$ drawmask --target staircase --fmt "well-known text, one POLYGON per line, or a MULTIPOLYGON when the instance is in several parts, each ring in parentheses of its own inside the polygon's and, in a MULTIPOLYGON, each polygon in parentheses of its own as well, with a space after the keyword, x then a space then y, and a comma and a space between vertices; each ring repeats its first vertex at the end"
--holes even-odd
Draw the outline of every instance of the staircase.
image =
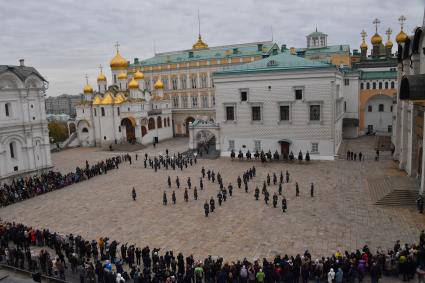
POLYGON ((60 148, 63 149, 68 147, 77 137, 77 133, 75 132, 71 134, 66 140, 61 143, 60 144, 60 148))
POLYGON ((417 181, 412 178, 405 176, 383 176, 369 179, 368 182, 369 192, 372 202, 377 205, 392 206, 413 206, 416 204, 416 200, 418 196, 418 186, 417 181))

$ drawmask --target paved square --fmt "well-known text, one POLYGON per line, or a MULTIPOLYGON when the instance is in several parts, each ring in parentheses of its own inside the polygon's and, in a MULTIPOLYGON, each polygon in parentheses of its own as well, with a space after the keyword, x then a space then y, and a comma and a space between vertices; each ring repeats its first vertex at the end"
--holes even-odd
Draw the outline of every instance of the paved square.
MULTIPOLYGON (((105 175, 1 209, 0 214, 1 218, 64 233, 80 234, 89 239, 107 236, 123 243, 128 242, 142 246, 159 247, 163 250, 181 251, 186 255, 192 253, 198 258, 211 254, 222 256, 229 260, 239 258, 270 257, 277 253, 284 254, 302 253, 307 249, 315 256, 327 256, 337 250, 354 250, 367 244, 374 250, 379 246, 385 249, 392 248, 395 240, 399 239, 403 242, 417 242, 420 230, 425 229, 424 216, 418 214, 414 208, 390 208, 373 205, 368 195, 367 178, 371 176, 394 175, 404 175, 388 157, 376 163, 372 158, 371 139, 364 139, 352 142, 344 147, 365 152, 367 160, 363 162, 342 160, 332 161, 313 161, 308 164, 271 163, 264 166, 258 162, 232 162, 226 158, 214 160, 199 160, 197 165, 181 171, 160 170, 156 173, 151 169, 144 169, 142 160, 144 153, 164 152, 167 147, 171 153, 184 150, 187 142, 184 138, 161 143, 155 150, 151 147, 139 152, 139 160, 135 162, 133 153, 133 165, 125 164, 105 175), (203 212, 203 201, 217 195, 218 183, 213 184, 205 179, 203 192, 199 190, 199 179, 201 166, 221 173, 226 187, 229 181, 236 187, 236 177, 255 164, 258 174, 249 185, 249 194, 235 188, 233 196, 206 219, 203 212), (253 193, 256 184, 261 185, 267 173, 290 171, 290 182, 284 185, 284 194, 288 201, 288 211, 284 215, 280 209, 265 205, 263 199, 255 201, 253 193), (174 180, 178 174, 184 189, 188 176, 198 188, 199 199, 195 201, 191 191, 189 204, 183 202, 183 189, 176 190, 174 180), (170 204, 172 189, 168 189, 166 183, 168 174, 172 178, 177 197, 177 205, 162 206, 162 195, 165 189, 170 204), (312 181, 316 185, 315 198, 309 196, 309 185, 312 181), (138 194, 137 201, 132 201, 130 193, 134 185, 138 194), (300 198, 295 198, 295 182, 299 183, 301 194, 300 198)), ((116 153, 106 152, 91 148, 66 150, 52 155, 58 170, 67 171, 83 165, 86 159, 90 161, 103 159, 116 153)), ((277 191, 277 186, 269 186, 269 192, 277 191)))

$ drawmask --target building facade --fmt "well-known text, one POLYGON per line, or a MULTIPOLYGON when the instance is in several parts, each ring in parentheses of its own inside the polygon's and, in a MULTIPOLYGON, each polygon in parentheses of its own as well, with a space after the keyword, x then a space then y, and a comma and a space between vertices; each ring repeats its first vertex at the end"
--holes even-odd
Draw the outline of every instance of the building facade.
POLYGON ((424 139, 425 85, 425 16, 423 26, 415 28, 414 34, 409 36, 402 31, 397 35, 398 51, 397 79, 400 86, 398 90, 396 109, 396 120, 393 138, 395 144, 394 159, 399 162, 399 168, 406 171, 408 175, 417 178, 420 182, 419 194, 423 195, 425 186, 424 161, 425 163, 424 149, 425 143, 424 139))
POLYGON ((47 81, 41 76, 37 70, 32 67, 25 66, 22 59, 19 66, 0 65, 0 181, 7 181, 16 177, 28 174, 41 172, 52 167, 48 130, 45 109, 45 92, 47 88, 47 81))
POLYGON ((296 157, 300 150, 304 155, 308 151, 312 159, 324 159, 333 160, 337 152, 342 139, 342 122, 344 114, 343 75, 334 65, 305 59, 286 51, 279 54, 270 56, 262 60, 227 69, 214 73, 214 82, 216 89, 216 119, 220 129, 219 140, 222 155, 229 155, 232 150, 239 151, 276 151, 285 158, 292 152, 296 157))
POLYGON ((76 108, 75 128, 77 133, 78 143, 82 146, 90 146, 107 147, 113 144, 132 143, 149 144, 173 137, 171 109, 172 105, 169 96, 163 93, 164 84, 159 76, 155 82, 152 89, 145 88, 144 74, 139 71, 128 74, 128 61, 122 57, 117 48, 116 56, 111 60, 110 65, 112 73, 112 84, 108 86, 106 77, 101 71, 97 79, 98 89, 95 93, 88 80, 84 88, 84 100, 76 108))
POLYGON ((196 119, 215 120, 215 90, 212 78, 212 73, 221 70, 230 66, 238 65, 255 61, 271 54, 276 54, 280 52, 279 47, 271 41, 210 47, 205 43, 199 34, 198 40, 191 49, 179 51, 162 53, 158 53, 154 57, 143 60, 135 59, 128 69, 129 74, 133 73, 138 70, 144 73, 144 83, 147 91, 153 91, 155 82, 159 77, 164 82, 164 94, 169 96, 172 102, 173 128, 175 136, 188 136, 189 130, 188 124, 196 119))
POLYGON ((79 104, 83 98, 83 95, 73 95, 63 94, 56 97, 51 96, 45 99, 46 109, 47 114, 66 114, 70 116, 71 117, 75 117, 76 113, 75 106, 79 104))

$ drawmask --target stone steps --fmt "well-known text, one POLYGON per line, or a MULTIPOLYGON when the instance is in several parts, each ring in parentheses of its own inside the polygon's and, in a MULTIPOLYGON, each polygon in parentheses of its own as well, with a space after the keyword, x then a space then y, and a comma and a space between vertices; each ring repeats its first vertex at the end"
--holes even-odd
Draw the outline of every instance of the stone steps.
POLYGON ((394 206, 413 206, 416 204, 416 200, 418 196, 418 192, 417 192, 410 190, 394 190, 383 198, 377 201, 376 203, 377 205, 394 206))
POLYGON ((383 176, 368 179, 368 184, 370 197, 372 202, 377 205, 398 206, 404 206, 415 205, 418 194, 418 186, 417 181, 413 179, 406 176, 383 176))

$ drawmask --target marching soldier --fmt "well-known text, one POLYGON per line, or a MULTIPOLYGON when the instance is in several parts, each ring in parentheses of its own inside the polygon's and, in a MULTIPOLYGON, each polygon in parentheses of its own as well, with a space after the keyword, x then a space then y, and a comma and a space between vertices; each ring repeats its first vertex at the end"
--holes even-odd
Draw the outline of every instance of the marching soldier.
POLYGON ((232 197, 232 192, 233 188, 230 182, 228 186, 229 193, 229 197, 232 197))
POLYGON ((179 190, 180 184, 180 182, 178 176, 176 178, 176 185, 179 190))
POLYGON ((311 188, 310 193, 311 191, 311 197, 314 197, 314 185, 315 184, 311 183, 311 188))
POLYGON ((171 188, 171 179, 169 175, 168 178, 168 187, 171 188))
POLYGON ((278 197, 276 193, 274 193, 273 198, 273 207, 276 208, 278 200, 278 197))
POLYGON ((198 196, 197 189, 195 185, 194 190, 194 199, 197 200, 198 196))
POLYGON ((281 170, 280 175, 280 183, 283 183, 283 173, 281 170))
POLYGON ((167 196, 165 191, 164 190, 163 197, 163 205, 167 205, 167 196))
POLYGON ((245 185, 245 192, 248 193, 248 183, 246 180, 245 185))
POLYGON ((237 181, 239 190, 241 187, 241 183, 242 181, 240 176, 238 176, 237 181))
POLYGON ((282 195, 282 183, 279 183, 278 191, 279 195, 282 195))
POLYGON ((215 201, 213 197, 211 197, 210 202, 210 209, 211 213, 213 213, 215 208, 215 201))
POLYGON ((297 181, 296 184, 296 197, 299 197, 299 187, 297 181))
POLYGON ((287 206, 287 202, 285 197, 283 197, 282 202, 282 212, 286 212, 287 206))
POLYGON ((202 178, 205 178, 205 169, 203 166, 201 170, 202 176, 202 178))
POLYGON ((134 186, 132 190, 132 197, 134 202, 136 199, 136 195, 137 197, 136 192, 134 186))
POLYGON ((223 200, 225 202, 227 198, 227 191, 226 190, 222 190, 223 200))
POLYGON ((209 205, 207 201, 205 201, 204 206, 205 217, 208 217, 209 211, 209 205))
POLYGON ((188 202, 188 197, 189 199, 188 194, 187 187, 186 189, 185 187, 184 198, 185 202, 188 202))
POLYGON ((254 195, 257 201, 258 201, 259 197, 259 190, 258 185, 255 190, 255 191, 254 195))
POLYGON ((176 204, 176 197, 174 189, 172 193, 172 198, 173 204, 176 204))
POLYGON ((222 202, 222 195, 220 191, 219 191, 217 195, 218 201, 219 206, 221 206, 222 202))
POLYGON ((271 175, 267 174, 267 185, 270 186, 270 176, 271 175))
POLYGON ((200 189, 203 190, 203 181, 201 177, 200 180, 200 189))
POLYGON ((288 184, 289 180, 289 173, 287 169, 286 171, 286 181, 288 184))
POLYGON ((275 186, 277 182, 277 178, 276 173, 273 173, 273 183, 275 186))
POLYGON ((190 191, 191 188, 191 181, 190 177, 188 177, 187 182, 187 184, 190 191))
POLYGON ((269 192, 266 190, 264 194, 264 200, 267 205, 268 205, 269 197, 269 192))

